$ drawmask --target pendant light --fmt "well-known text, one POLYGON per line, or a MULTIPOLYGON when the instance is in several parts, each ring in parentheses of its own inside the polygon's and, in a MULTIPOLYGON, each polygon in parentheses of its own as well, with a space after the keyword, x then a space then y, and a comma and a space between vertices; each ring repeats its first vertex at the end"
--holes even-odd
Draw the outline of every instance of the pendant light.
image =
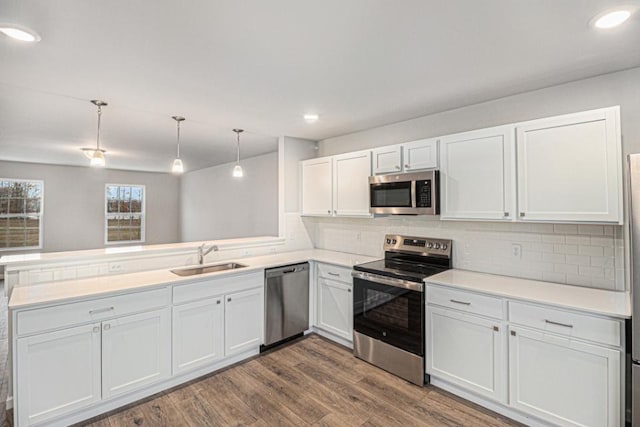
POLYGON ((176 174, 180 174, 184 172, 183 162, 180 158, 180 126, 181 122, 185 120, 185 117, 179 116, 171 116, 176 121, 177 125, 177 145, 176 158, 173 162, 172 169, 172 173, 176 174))
POLYGON ((233 132, 235 132, 237 136, 237 161, 235 166, 233 170, 233 177, 238 178, 244 177, 243 176, 243 172, 242 168, 239 163, 240 155, 240 135, 243 131, 243 129, 233 129, 233 132))
POLYGON ((96 148, 81 148, 87 158, 90 159, 90 165, 94 167, 105 167, 105 159, 104 154, 106 151, 100 148, 100 131, 102 107, 109 105, 105 102, 100 100, 91 100, 91 103, 97 107, 97 114, 98 118, 97 125, 97 129, 96 148))

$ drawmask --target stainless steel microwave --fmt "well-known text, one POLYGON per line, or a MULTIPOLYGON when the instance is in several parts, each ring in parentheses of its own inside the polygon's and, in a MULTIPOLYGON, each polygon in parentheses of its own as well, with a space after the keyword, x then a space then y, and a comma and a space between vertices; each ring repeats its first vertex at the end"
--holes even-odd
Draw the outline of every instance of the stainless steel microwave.
POLYGON ((436 215, 440 214, 439 205, 439 171, 433 171, 373 176, 369 177, 370 197, 370 213, 377 214, 422 215, 436 215))

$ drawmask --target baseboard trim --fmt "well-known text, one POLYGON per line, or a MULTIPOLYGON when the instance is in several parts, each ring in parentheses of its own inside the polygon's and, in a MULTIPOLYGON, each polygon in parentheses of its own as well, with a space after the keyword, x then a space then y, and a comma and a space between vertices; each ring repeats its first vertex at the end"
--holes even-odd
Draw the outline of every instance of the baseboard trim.
POLYGON ((519 411, 508 407, 498 402, 492 401, 465 390, 455 385, 431 376, 430 384, 438 388, 442 389, 481 406, 492 411, 531 427, 549 427, 554 425, 539 419, 523 413, 519 411))
MULTIPOLYGON (((44 421, 34 425, 38 426, 57 427, 64 427, 90 419, 131 404, 185 383, 213 373, 229 366, 243 361, 246 359, 259 355, 259 347, 230 357, 212 364, 187 373, 177 375, 166 380, 125 395, 115 397, 106 401, 98 402, 91 406, 57 418, 44 421)), ((6 400, 8 405, 9 399, 6 400)))

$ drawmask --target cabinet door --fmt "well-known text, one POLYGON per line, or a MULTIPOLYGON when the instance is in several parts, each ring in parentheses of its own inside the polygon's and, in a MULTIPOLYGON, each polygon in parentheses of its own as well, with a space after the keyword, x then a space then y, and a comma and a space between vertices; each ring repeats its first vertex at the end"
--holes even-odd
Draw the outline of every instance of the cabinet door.
POLYGON ((398 144, 393 146, 388 146, 375 149, 372 151, 373 167, 373 174, 396 173, 400 173, 402 170, 402 147, 398 144))
POLYGON ((301 162, 302 188, 302 215, 328 216, 332 214, 332 200, 333 196, 332 191, 332 157, 326 157, 324 158, 314 159, 301 162))
POLYGON ((438 139, 425 139, 402 144, 404 159, 404 171, 409 172, 424 169, 428 169, 437 168, 438 164, 438 139))
POLYGON ((352 285, 339 282, 323 278, 318 278, 318 296, 317 323, 318 327, 350 341, 352 340, 353 330, 353 306, 352 285))
POLYGON ((147 385, 169 377, 171 370, 171 326, 170 311, 166 309, 113 319, 102 323, 102 344, 103 348, 102 357, 102 390, 103 398, 107 398, 137 389, 147 385))
POLYGON ((253 349, 258 349, 263 342, 264 308, 263 288, 259 288, 227 295, 225 309, 225 355, 228 356, 253 349))
POLYGON ((555 221, 622 222, 622 199, 621 142, 619 124, 619 109, 616 107, 527 122, 517 126, 518 166, 518 192, 519 214, 522 220, 555 221))
POLYGON ((172 337, 173 375, 185 372, 211 363, 224 356, 224 304, 223 296, 173 307, 172 337))
POLYGON ((18 382, 16 404, 16 413, 18 424, 24 426, 35 424, 85 407, 101 399, 100 344, 100 324, 98 323, 17 339, 16 360, 18 382))
POLYGON ((573 340, 535 331, 511 327, 510 332, 510 404, 514 407, 530 414, 562 426, 619 426, 621 417, 620 385, 621 387, 620 352, 604 347, 582 343, 573 340))
POLYGON ((465 219, 510 220, 515 218, 515 170, 514 129, 511 125, 451 135, 441 138, 441 219, 465 219))
POLYGON ((442 379, 485 397, 506 403, 506 335, 500 323, 465 313, 433 307, 427 307, 427 345, 426 370, 430 375, 442 379))
POLYGON ((334 200, 333 207, 335 215, 346 216, 370 216, 369 209, 369 188, 368 179, 371 174, 371 151, 363 151, 336 156, 334 158, 333 174, 334 190, 334 200))

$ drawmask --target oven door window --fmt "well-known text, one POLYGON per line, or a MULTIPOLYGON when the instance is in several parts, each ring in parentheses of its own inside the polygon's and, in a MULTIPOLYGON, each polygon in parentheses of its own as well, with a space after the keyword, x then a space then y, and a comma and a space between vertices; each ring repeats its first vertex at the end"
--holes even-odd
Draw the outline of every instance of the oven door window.
POLYGON ((424 354, 423 332, 424 318, 424 294, 420 292, 381 284, 366 280, 354 278, 354 329, 358 332, 420 356, 424 354))
POLYGON ((411 181, 402 181, 404 182, 375 184, 370 184, 370 192, 371 208, 397 207, 412 207, 411 181))

